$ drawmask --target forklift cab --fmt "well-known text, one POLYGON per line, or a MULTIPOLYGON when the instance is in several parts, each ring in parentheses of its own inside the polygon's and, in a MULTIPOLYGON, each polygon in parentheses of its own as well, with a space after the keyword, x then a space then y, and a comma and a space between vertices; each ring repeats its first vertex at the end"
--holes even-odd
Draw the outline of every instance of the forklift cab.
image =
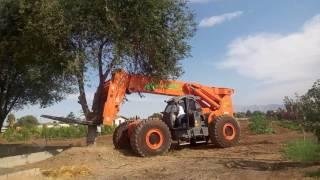
POLYGON ((186 96, 173 97, 167 101, 167 105, 163 113, 163 121, 168 125, 170 129, 188 129, 202 125, 201 124, 201 108, 197 101, 199 98, 195 96, 191 95, 186 96), (179 105, 183 108, 185 115, 184 113, 183 117, 178 117, 179 109, 179 105))

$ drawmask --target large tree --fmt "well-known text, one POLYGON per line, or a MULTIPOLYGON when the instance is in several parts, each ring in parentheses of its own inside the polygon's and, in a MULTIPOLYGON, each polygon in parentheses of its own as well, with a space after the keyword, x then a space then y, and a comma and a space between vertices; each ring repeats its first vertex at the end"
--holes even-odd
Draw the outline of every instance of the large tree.
POLYGON ((101 115, 99 109, 99 104, 100 91, 103 83, 111 74, 113 70, 121 68, 130 73, 136 73, 148 75, 159 78, 174 78, 179 76, 182 72, 180 61, 184 58, 189 55, 190 47, 187 40, 192 36, 195 29, 195 25, 192 12, 188 9, 187 5, 184 1, 176 0, 165 0, 161 1, 155 0, 144 1, 136 0, 122 0, 118 1, 110 0, 102 0, 88 1, 84 0, 68 1, 61 0, 65 8, 65 15, 67 23, 71 25, 71 32, 70 41, 73 48, 72 51, 74 55, 74 74, 78 81, 79 93, 79 102, 85 115, 88 120, 101 121, 101 115), (96 92, 96 97, 92 108, 90 109, 87 102, 85 90, 85 76, 89 69, 92 70, 92 67, 96 68, 99 74, 99 86, 96 92))
POLYGON ((70 28, 65 24, 63 14, 63 9, 57 1, 45 0, 0 0, 0 129, 6 117, 11 110, 17 110, 28 104, 38 104, 42 107, 48 106, 62 99, 66 93, 73 93, 73 87, 74 78, 68 70, 72 57, 67 50, 69 47, 67 36, 70 28))
POLYGON ((150 0, 146 1, 136 0, 98 0, 94 1, 80 0, 69 1, 59 0, 65 7, 64 15, 67 23, 72 29, 70 35, 71 52, 74 56, 73 70, 78 83, 79 93, 79 102, 85 115, 87 120, 101 122, 101 91, 103 83, 112 73, 116 69, 124 69, 130 73, 137 73, 151 76, 157 78, 175 78, 182 74, 182 70, 180 61, 189 55, 190 47, 187 40, 192 36, 195 29, 195 25, 192 12, 188 8, 186 2, 179 0, 150 0), (99 76, 99 85, 96 92, 92 108, 89 108, 85 93, 86 75, 93 68, 97 69, 99 76))

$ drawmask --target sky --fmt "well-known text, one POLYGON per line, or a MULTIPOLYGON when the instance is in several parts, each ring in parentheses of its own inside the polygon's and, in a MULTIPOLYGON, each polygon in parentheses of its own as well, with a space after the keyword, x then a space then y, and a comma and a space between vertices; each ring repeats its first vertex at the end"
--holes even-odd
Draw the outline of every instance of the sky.
MULTIPOLYGON (((206 85, 222 87, 229 87, 235 89, 234 104, 241 105, 252 105, 281 104, 284 96, 292 96, 296 93, 303 94, 310 88, 315 80, 320 78, 320 0, 270 0, 266 1, 248 0, 190 0, 189 5, 194 12, 198 30, 190 41, 192 56, 182 61, 183 68, 185 72, 179 80, 196 82, 206 85)), ((124 103, 119 114, 128 117, 137 116, 146 117, 154 112, 161 112, 165 106, 165 101, 169 97, 154 95, 147 95, 143 98, 133 94, 127 97, 129 101, 124 103)), ((37 115, 46 114, 64 116, 71 112, 80 114, 80 106, 77 102, 77 95, 69 95, 65 100, 48 108, 41 109, 37 106, 29 106, 15 113, 17 117, 29 114, 37 115)), ((94 85, 90 88, 87 88, 89 101, 93 99, 94 85)))

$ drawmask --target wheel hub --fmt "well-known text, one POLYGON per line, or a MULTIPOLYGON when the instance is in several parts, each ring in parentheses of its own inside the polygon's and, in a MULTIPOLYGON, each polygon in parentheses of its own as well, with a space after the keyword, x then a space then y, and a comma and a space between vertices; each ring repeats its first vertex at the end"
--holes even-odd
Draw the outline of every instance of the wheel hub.
POLYGON ((147 132, 146 136, 146 140, 145 138, 147 146, 152 149, 156 149, 160 148, 163 143, 163 136, 162 132, 158 129, 151 129, 147 132))
POLYGON ((236 133, 234 125, 230 123, 226 123, 223 127, 223 134, 225 139, 229 140, 233 140, 235 137, 236 133))

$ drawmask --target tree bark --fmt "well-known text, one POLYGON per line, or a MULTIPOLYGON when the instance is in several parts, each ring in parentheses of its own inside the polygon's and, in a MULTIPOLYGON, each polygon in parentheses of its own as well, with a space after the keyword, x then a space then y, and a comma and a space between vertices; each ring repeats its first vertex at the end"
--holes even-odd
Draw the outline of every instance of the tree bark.
POLYGON ((87 138, 86 140, 87 146, 91 146, 96 144, 97 130, 97 125, 88 125, 88 129, 87 138))
MULTIPOLYGON (((87 102, 84 84, 84 73, 85 63, 83 57, 82 59, 78 53, 75 60, 77 68, 76 69, 76 77, 78 82, 78 86, 79 92, 78 102, 81 106, 82 110, 87 121, 92 121, 94 117, 93 118, 93 114, 90 110, 87 102)), ((95 145, 96 135, 96 126, 90 126, 88 125, 87 139, 86 141, 88 146, 91 145, 95 145)))
POLYGON ((5 121, 6 116, 2 113, 0 111, 0 133, 2 133, 1 129, 2 129, 4 121, 5 121))

